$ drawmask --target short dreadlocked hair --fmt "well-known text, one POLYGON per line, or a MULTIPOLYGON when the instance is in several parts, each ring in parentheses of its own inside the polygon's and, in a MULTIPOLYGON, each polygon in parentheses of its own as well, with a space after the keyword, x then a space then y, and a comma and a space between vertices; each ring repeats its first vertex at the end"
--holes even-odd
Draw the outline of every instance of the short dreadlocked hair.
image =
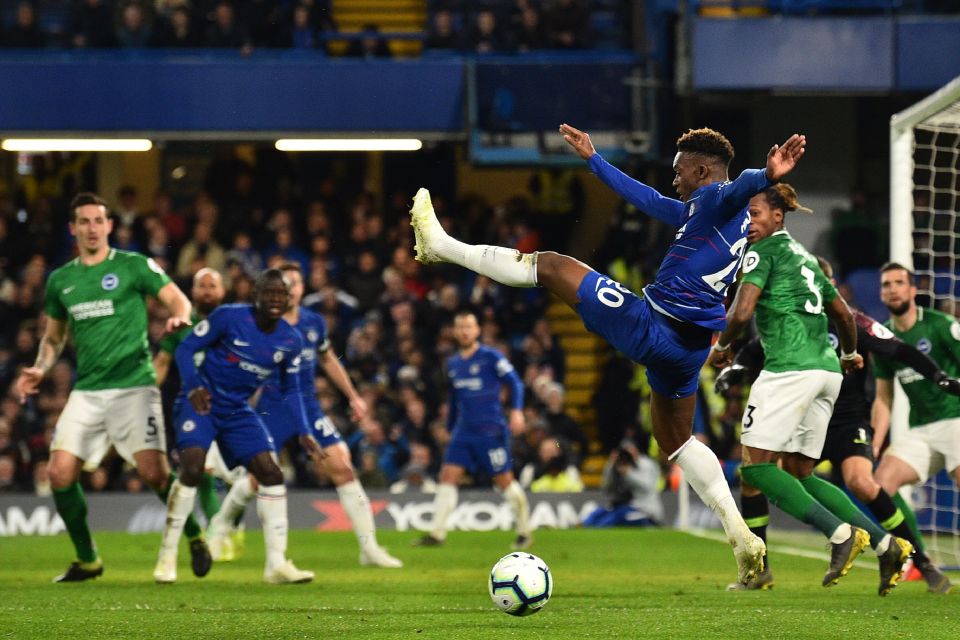
POLYGON ((677 139, 677 148, 679 152, 703 155, 712 157, 728 165, 735 155, 734 147, 724 135, 710 128, 690 129, 677 139))

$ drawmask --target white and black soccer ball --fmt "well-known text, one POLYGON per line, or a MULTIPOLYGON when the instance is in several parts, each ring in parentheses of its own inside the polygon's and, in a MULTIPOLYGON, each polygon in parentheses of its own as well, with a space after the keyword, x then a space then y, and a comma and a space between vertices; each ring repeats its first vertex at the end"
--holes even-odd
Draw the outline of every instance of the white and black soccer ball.
POLYGON ((553 579, 547 564, 540 558, 529 553, 515 552, 502 557, 492 568, 489 579, 489 593, 494 603, 501 611, 514 616, 527 616, 539 612, 550 599, 553 588, 553 579))

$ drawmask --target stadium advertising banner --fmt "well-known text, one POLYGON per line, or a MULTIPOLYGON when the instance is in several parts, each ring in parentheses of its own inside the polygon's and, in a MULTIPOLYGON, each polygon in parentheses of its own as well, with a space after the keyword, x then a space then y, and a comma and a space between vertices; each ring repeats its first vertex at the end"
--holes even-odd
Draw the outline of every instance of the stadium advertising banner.
MULTIPOLYGON (((166 513, 165 506, 152 494, 115 494, 88 494, 89 521, 93 529, 134 533, 162 532, 166 513)), ((28 495, 8 495, 0 497, 0 536, 55 535, 65 530, 51 498, 28 495)), ((372 491, 369 496, 378 529, 386 529, 428 531, 432 528, 433 494, 407 494, 397 495, 372 491)), ((352 528, 335 492, 304 492, 289 492, 289 522, 292 529, 313 529, 319 531, 347 531, 352 528)), ((450 521, 450 530, 484 531, 513 529, 513 520, 510 508, 498 493, 491 491, 464 491, 450 521)), ((531 526, 535 528, 573 528, 603 500, 601 492, 584 492, 576 494, 531 494, 531 526)), ((246 513, 247 528, 260 528, 255 508, 249 507, 246 513)))

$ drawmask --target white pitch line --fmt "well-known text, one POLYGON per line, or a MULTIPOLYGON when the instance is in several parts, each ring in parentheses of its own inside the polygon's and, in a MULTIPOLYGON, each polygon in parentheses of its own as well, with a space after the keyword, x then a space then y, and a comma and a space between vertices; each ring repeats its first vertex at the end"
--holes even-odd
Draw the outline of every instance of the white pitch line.
MULTIPOLYGON (((830 557, 828 553, 815 551, 787 545, 773 544, 775 545, 768 545, 768 549, 776 553, 780 553, 817 560, 824 560, 829 561, 830 557)), ((690 530, 685 532, 693 536, 718 542, 728 545, 730 545, 725 535, 712 531, 699 529, 697 530, 690 530)), ((854 566, 865 568, 875 568, 876 564, 860 559, 854 560, 854 566)))

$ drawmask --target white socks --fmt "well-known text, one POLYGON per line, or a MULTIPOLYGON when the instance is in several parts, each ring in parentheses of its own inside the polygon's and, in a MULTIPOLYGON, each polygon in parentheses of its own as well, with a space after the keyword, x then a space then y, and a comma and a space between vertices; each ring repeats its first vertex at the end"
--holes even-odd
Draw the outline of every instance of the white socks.
POLYGON ((463 262, 456 262, 479 274, 484 275, 502 284, 513 287, 530 288, 537 286, 536 275, 537 253, 523 254, 515 249, 485 245, 464 245, 466 248, 463 262))
POLYGON ((686 480, 701 499, 719 518, 729 539, 733 541, 744 540, 749 530, 736 505, 716 455, 703 443, 692 437, 669 457, 672 461, 674 458, 683 471, 686 480))
POLYGON ((529 506, 527 498, 523 489, 517 480, 513 480, 503 492, 506 499, 513 511, 515 519, 517 534, 526 536, 530 536, 529 521, 529 506))
POLYGON ((847 523, 843 523, 836 529, 829 539, 832 544, 839 544, 844 542, 849 539, 852 534, 852 527, 847 523))
POLYGON ((161 555, 169 553, 176 556, 179 543, 186 520, 193 511, 196 497, 196 487, 189 487, 181 484, 178 478, 173 483, 170 489, 167 501, 167 517, 162 540, 161 555))
POLYGON ((452 512, 455 508, 458 500, 458 491, 456 486, 452 484, 442 483, 438 487, 434 499, 434 528, 430 535, 439 540, 444 540, 447 534, 446 527, 447 520, 452 512))
POLYGON ((286 563, 286 551, 288 530, 287 507, 287 494, 285 485, 264 486, 260 485, 257 495, 257 510, 263 529, 266 552, 266 571, 268 572, 286 563))
POLYGON ((377 546, 374 518, 371 509, 368 497, 360 482, 355 479, 336 488, 341 504, 350 520, 361 549, 373 548, 377 546))
POLYGON ((249 473, 244 475, 231 486, 218 511, 211 520, 210 527, 214 532, 223 533, 231 530, 235 519, 245 510, 246 506, 255 494, 252 484, 252 477, 249 473))
POLYGON ((889 546, 893 540, 893 536, 890 534, 886 534, 877 545, 875 549, 876 555, 879 556, 883 555, 889 548, 889 546))

